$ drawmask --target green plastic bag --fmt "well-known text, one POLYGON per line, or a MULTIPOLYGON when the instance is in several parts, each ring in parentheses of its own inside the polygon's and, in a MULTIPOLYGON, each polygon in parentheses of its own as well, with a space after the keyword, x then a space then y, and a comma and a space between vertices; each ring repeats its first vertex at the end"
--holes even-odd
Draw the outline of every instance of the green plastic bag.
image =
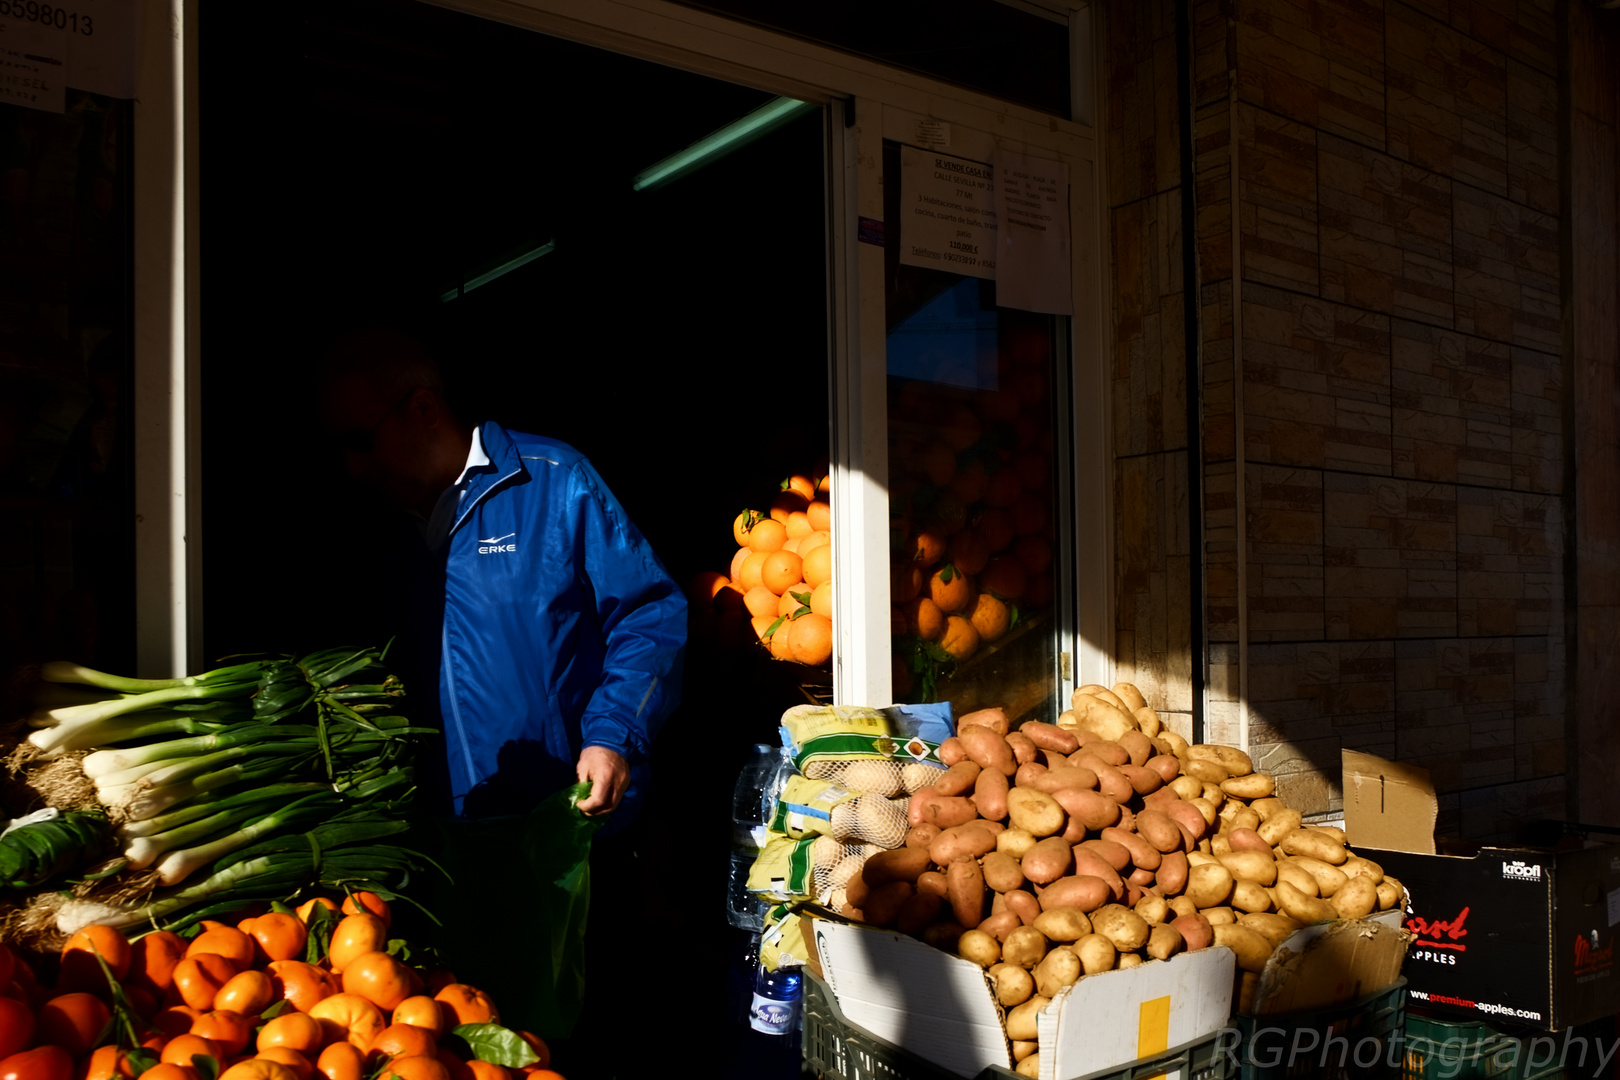
POLYGON ((554 793, 527 814, 476 819, 453 818, 436 820, 438 850, 432 854, 449 878, 435 877, 435 887, 425 906, 441 921, 429 934, 459 979, 487 992, 498 1007, 503 1026, 528 1030, 548 1040, 569 1036, 578 1017, 584 989, 584 937, 590 898, 589 856, 592 836, 605 818, 586 818, 575 805, 591 791, 587 782, 554 793))

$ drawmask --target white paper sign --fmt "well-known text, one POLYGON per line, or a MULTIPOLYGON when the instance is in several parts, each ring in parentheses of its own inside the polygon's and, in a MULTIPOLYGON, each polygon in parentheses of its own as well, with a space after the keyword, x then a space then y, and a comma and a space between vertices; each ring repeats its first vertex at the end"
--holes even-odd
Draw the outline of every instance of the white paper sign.
POLYGON ((1620 889, 1609 891, 1606 895, 1606 909, 1609 927, 1620 923, 1620 889))
POLYGON ((13 104, 61 114, 65 108, 65 66, 59 33, 36 23, 0 17, 0 103, 13 104))
POLYGON ((57 8, 58 12, 67 11, 69 18, 57 20, 66 39, 67 83, 70 87, 102 95, 121 98, 135 98, 139 37, 138 0, 74 0, 72 8, 57 8))
POLYGON ((987 164, 902 145, 900 247, 900 262, 986 279, 996 279, 996 222, 991 168, 987 164))
POLYGON ((998 231, 996 255, 997 302, 1001 306, 1057 315, 1073 315, 1067 164, 998 150, 993 157, 994 201, 998 231))

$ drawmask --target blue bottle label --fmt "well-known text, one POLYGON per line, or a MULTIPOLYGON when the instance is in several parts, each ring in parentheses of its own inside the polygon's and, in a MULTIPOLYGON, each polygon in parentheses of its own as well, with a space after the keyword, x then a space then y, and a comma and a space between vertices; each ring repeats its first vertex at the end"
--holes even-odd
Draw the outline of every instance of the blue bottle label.
POLYGON ((762 996, 756 992, 753 996, 752 1006, 750 1012, 750 1026, 754 1030, 773 1035, 789 1035, 796 1029, 798 1002, 785 1002, 762 996))

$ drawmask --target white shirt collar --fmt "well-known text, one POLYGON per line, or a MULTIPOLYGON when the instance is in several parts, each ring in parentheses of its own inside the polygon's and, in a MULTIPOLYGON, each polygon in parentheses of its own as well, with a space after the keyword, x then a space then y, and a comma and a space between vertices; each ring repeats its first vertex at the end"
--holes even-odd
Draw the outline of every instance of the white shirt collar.
POLYGON ((483 449, 480 428, 475 426, 472 431, 468 455, 464 468, 453 483, 439 497, 430 518, 419 525, 424 540, 431 550, 439 551, 445 543, 466 493, 470 474, 475 470, 490 465, 491 460, 483 449))

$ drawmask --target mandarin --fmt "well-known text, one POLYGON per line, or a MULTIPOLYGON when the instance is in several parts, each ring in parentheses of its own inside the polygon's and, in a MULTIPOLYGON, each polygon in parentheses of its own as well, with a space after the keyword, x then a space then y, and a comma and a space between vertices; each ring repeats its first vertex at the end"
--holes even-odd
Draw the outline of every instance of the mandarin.
POLYGON ((242 1053, 253 1034, 256 1017, 226 1009, 217 1009, 194 1020, 190 1033, 214 1041, 227 1057, 234 1057, 242 1053))
POLYGON ((435 1053, 437 1038, 431 1030, 395 1021, 377 1034, 368 1051, 373 1057, 386 1060, 398 1057, 430 1056, 435 1053))
POLYGON ((140 1080, 200 1080, 200 1075, 194 1067, 188 1064, 166 1063, 161 1063, 145 1071, 140 1074, 140 1080))
POLYGON ((826 581, 815 587, 811 593, 809 605, 813 613, 831 619, 833 612, 833 587, 831 581, 826 581))
POLYGON ((295 1008, 301 1012, 307 1012, 315 1003, 339 991, 336 977, 324 969, 301 961, 272 961, 267 968, 277 992, 295 1008))
POLYGON ((766 586, 762 584, 751 589, 744 595, 744 605, 751 617, 774 617, 779 601, 778 595, 766 586))
POLYGON ((445 1017, 445 1008, 430 995, 420 994, 405 999, 394 1008, 391 1017, 391 1023, 402 1023, 429 1030, 437 1036, 442 1035, 447 1028, 445 1017))
POLYGON ((388 1080, 392 1077, 398 1080, 452 1080, 449 1069, 434 1056, 418 1055, 395 1058, 388 1062, 377 1075, 377 1080, 388 1080))
POLYGON ((749 590, 763 584, 763 566, 770 552, 754 550, 748 554, 737 568, 734 577, 734 583, 745 593, 749 590))
POLYGON ((510 1080, 513 1072, 505 1067, 484 1061, 476 1059, 465 1063, 467 1080, 510 1080))
POLYGON ((73 1060, 66 1050, 58 1046, 47 1044, 9 1056, 0 1061, 0 1080, 72 1080, 73 1060))
POLYGON ((86 992, 73 992, 51 998, 40 1007, 36 1015, 36 1033, 39 1041, 63 1047, 75 1061, 87 1054, 110 1019, 111 1013, 107 1005, 98 997, 86 992))
POLYGON ((805 579, 803 571, 803 558, 797 553, 784 550, 771 551, 760 567, 763 586, 778 596, 788 587, 805 579))
POLYGON ((790 646, 790 639, 791 635, 790 624, 784 617, 778 617, 781 621, 771 633, 766 642, 774 659, 791 662, 793 658, 790 646))
POLYGON ((385 926, 391 926, 392 918, 391 908, 388 902, 375 892, 363 890, 357 890, 346 897, 341 906, 342 913, 347 915, 368 912, 382 919, 385 926))
POLYGON ((201 953, 181 960, 174 969, 173 984, 183 1003, 201 1011, 212 1010, 215 996, 224 985, 239 972, 229 958, 215 953, 201 953))
POLYGON ((484 992, 468 984, 457 983, 446 986, 435 994, 435 999, 447 1005, 455 1018, 453 1026, 471 1023, 499 1023, 499 1014, 494 1004, 484 992))
POLYGON ((791 616, 810 603, 813 591, 809 586, 801 581, 790 586, 783 591, 777 602, 776 614, 780 616, 791 616))
POLYGON ((383 1013, 375 1004, 357 994, 339 993, 325 998, 313 1006, 308 1014, 321 1022, 329 1041, 346 1040, 362 1050, 369 1050, 371 1042, 386 1025, 383 1013))
POLYGON ((301 1080, 312 1080, 315 1075, 315 1067, 308 1055, 287 1047, 273 1047, 255 1054, 255 1059, 277 1063, 288 1068, 301 1080))
POLYGON ((257 946, 256 958, 269 962, 295 959, 304 953, 307 942, 307 930, 305 924, 294 915, 272 912, 264 915, 253 921, 252 929, 248 931, 257 946))
POLYGON ((132 956, 131 944, 121 931, 110 926, 92 925, 83 928, 71 936, 63 947, 57 984, 58 990, 79 990, 106 993, 108 989, 108 974, 101 968, 104 961, 113 979, 122 982, 130 971, 132 956))
MULTIPOLYGON (((832 550, 830 545, 825 544, 817 546, 802 557, 802 579, 813 588, 831 579, 832 573, 832 550)), ((801 553, 804 548, 801 542, 801 553)))
POLYGON ((972 601, 974 590, 972 578, 951 564, 947 564, 930 576, 928 583, 929 596, 942 612, 952 614, 966 609, 972 601))
POLYGON ((384 950, 387 942, 386 926, 378 916, 365 912, 346 916, 334 927, 331 937, 327 959, 333 972, 341 974, 347 965, 357 957, 366 953, 384 950))
POLYGON ((982 642, 994 641, 1006 633, 1010 622, 1010 613, 1006 603, 987 592, 983 592, 977 596, 968 617, 970 622, 979 635, 982 642))
POLYGON ((130 1080, 136 1076, 135 1067, 127 1059, 127 1052, 116 1046, 109 1045, 96 1048, 81 1064, 74 1080, 130 1080))
POLYGON ((0 998, 0 1059, 6 1058, 32 1045, 36 1028, 36 1022, 34 1014, 27 1004, 12 998, 0 998))
POLYGON ((252 966, 255 959, 256 944, 249 935, 234 927, 218 926, 198 935, 188 946, 185 954, 187 958, 194 958, 204 954, 214 954, 226 957, 232 962, 235 971, 243 971, 252 966))
POLYGON ((365 1073, 365 1054, 353 1045, 345 1041, 329 1044, 321 1051, 316 1063, 317 1070, 328 1080, 362 1080, 365 1073))
POLYGON ((299 1080, 297 1073, 286 1065, 269 1060, 249 1059, 230 1066, 221 1073, 218 1080, 299 1080))
POLYGON ((833 647, 831 619, 812 613, 793 620, 790 624, 789 648, 794 660, 809 666, 821 667, 830 661, 833 647))
POLYGON ((227 1010, 240 1014, 256 1016, 278 998, 271 976, 262 970, 250 969, 239 973, 227 981, 215 995, 212 1005, 214 1010, 227 1010))
POLYGON ((258 1033, 255 1045, 256 1050, 261 1052, 274 1048, 289 1048, 305 1054, 317 1054, 325 1045, 325 1029, 319 1020, 300 1012, 288 1012, 277 1016, 266 1022, 258 1033))
POLYGON ((327 897, 315 897, 298 906, 295 910, 296 916, 307 925, 312 915, 315 907, 322 907, 335 913, 340 909, 335 901, 327 897))
POLYGON ((342 972, 342 991, 359 995, 385 1011, 391 1011, 414 992, 413 974, 408 967, 384 952, 377 951, 362 954, 351 961, 342 972))
POLYGON ((747 546, 756 552, 772 552, 780 549, 787 538, 785 523, 771 518, 766 518, 757 522, 748 532, 747 546))
POLYGON ((960 662, 965 660, 977 651, 980 643, 979 634, 970 621, 958 615, 950 615, 947 620, 945 631, 940 640, 939 644, 952 658, 960 662))
POLYGON ((161 1062, 184 1065, 190 1065, 194 1056, 208 1057, 220 1062, 224 1061, 226 1056, 218 1044, 206 1038, 188 1033, 184 1033, 176 1036, 165 1045, 160 1056, 161 1062))

